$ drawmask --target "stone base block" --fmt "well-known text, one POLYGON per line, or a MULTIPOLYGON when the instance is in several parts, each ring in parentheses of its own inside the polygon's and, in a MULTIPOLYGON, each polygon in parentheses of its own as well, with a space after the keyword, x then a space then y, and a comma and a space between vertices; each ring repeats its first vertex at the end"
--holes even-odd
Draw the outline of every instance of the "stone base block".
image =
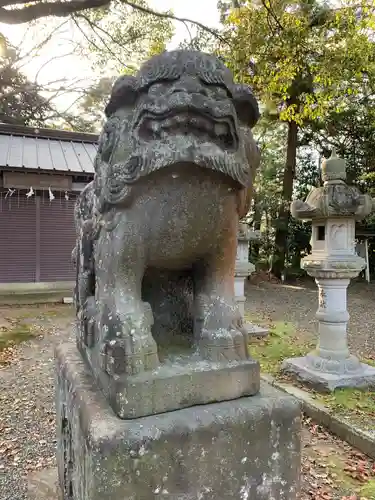
POLYGON ((48 468, 50 469, 45 469, 35 472, 29 474, 27 479, 28 487, 28 500, 61 500, 61 494, 59 499, 58 490, 58 476, 56 468, 48 468))
POLYGON ((332 373, 319 371, 311 367, 307 357, 285 359, 282 366, 283 371, 290 374, 302 382, 313 387, 317 390, 324 392, 330 392, 340 388, 362 388, 375 387, 375 368, 363 363, 359 363, 359 369, 352 372, 344 371, 341 373, 332 373))
POLYGON ((149 370, 133 375, 110 376, 102 370, 97 368, 95 363, 86 356, 86 351, 80 350, 97 378, 98 383, 115 413, 122 419, 137 418, 207 403, 234 399, 255 394, 259 391, 260 379, 260 369, 258 361, 251 359, 236 361, 214 361, 202 360, 199 356, 193 355, 180 356, 176 359, 168 360, 153 370, 149 370))
POLYGON ((245 322, 245 327, 250 338, 251 337, 264 337, 268 336, 269 332, 269 330, 265 328, 259 326, 255 324, 249 322, 245 322))
POLYGON ((94 383, 90 372, 73 346, 65 346, 58 349, 57 366, 57 418, 58 440, 57 446, 59 478, 64 500, 154 500, 159 497, 171 500, 229 500, 238 499, 271 500, 294 500, 298 498, 300 469, 300 410, 297 401, 267 385, 263 385, 259 394, 231 401, 193 407, 137 419, 123 420, 116 417, 94 383))

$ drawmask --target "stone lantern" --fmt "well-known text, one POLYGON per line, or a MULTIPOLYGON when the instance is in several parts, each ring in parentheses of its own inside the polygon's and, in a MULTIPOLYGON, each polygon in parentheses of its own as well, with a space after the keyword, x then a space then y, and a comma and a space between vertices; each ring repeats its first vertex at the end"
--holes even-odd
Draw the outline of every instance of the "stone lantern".
MULTIPOLYGON (((252 231, 246 223, 240 222, 239 226, 237 244, 237 253, 236 257, 234 282, 235 290, 235 298, 242 317, 244 317, 245 311, 245 282, 247 277, 255 271, 255 266, 249 260, 249 241, 261 238, 260 237, 260 231, 252 231)), ((245 324, 246 329, 249 335, 253 336, 262 337, 268 335, 268 330, 252 323, 246 321, 245 324)))
POLYGON ((364 387, 375 384, 375 369, 361 362, 349 352, 347 341, 347 325, 349 318, 347 307, 347 288, 351 279, 356 277, 365 268, 365 260, 355 254, 355 223, 370 214, 373 209, 373 201, 371 197, 363 194, 354 186, 347 185, 345 160, 337 157, 334 150, 331 157, 322 164, 323 187, 312 188, 305 202, 298 200, 291 204, 291 214, 298 219, 312 221, 311 254, 302 260, 302 266, 310 276, 314 277, 319 291, 319 301, 317 313, 319 339, 316 349, 304 357, 286 359, 283 364, 283 370, 295 375, 300 379, 324 390, 333 390, 340 387, 364 387))
POLYGON ((249 254, 249 242, 251 238, 251 230, 247 224, 240 222, 239 227, 237 241, 237 251, 235 267, 235 297, 242 316, 244 315, 245 292, 244 288, 246 278, 255 271, 255 266, 249 262, 248 256, 249 254))

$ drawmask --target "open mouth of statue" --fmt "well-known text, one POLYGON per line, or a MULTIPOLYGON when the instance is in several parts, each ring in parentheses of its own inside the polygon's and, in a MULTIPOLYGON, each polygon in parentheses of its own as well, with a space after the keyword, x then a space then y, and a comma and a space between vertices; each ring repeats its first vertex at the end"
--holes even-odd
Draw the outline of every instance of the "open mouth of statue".
POLYGON ((199 142, 210 142, 215 144, 224 150, 237 150, 237 138, 233 121, 229 118, 218 119, 210 116, 201 114, 184 113, 180 113, 164 115, 157 115, 147 114, 142 117, 139 126, 139 138, 144 141, 157 140, 162 140, 172 135, 195 136, 199 142))

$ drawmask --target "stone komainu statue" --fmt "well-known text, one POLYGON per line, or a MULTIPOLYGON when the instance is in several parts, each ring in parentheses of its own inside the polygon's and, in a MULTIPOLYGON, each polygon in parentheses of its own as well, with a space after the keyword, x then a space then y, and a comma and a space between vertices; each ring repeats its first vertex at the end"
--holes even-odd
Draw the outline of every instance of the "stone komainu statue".
POLYGON ((259 162, 259 153, 251 132, 259 117, 257 101, 247 86, 234 84, 230 71, 216 57, 193 51, 174 51, 155 56, 146 62, 135 76, 122 76, 115 82, 106 111, 107 121, 100 136, 95 166, 95 179, 85 189, 77 201, 76 211, 77 239, 75 254, 77 273, 75 299, 78 321, 78 346, 90 363, 97 364, 106 376, 132 375, 157 367, 159 363, 158 347, 177 341, 193 346, 202 358, 210 360, 239 360, 247 358, 246 339, 241 318, 234 299, 234 269, 236 253, 238 222, 248 211, 254 174, 259 162))

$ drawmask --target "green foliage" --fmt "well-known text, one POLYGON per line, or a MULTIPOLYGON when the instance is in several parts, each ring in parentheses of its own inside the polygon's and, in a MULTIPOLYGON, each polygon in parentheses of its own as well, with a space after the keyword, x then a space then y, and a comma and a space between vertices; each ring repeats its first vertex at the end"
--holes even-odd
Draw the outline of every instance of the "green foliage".
POLYGON ((326 116, 325 120, 312 122, 304 129, 301 140, 302 144, 308 144, 315 143, 321 154, 328 155, 330 147, 334 146, 340 155, 346 159, 348 183, 355 182, 364 190, 371 189, 371 174, 375 161, 375 144, 373 140, 375 132, 375 82, 365 78, 356 95, 351 94, 344 97, 346 108, 339 112, 333 111, 326 116))
MULTIPOLYGON (((276 111, 281 121, 295 120, 301 126, 308 120, 322 120, 330 110, 341 110, 345 105, 345 96, 357 93, 365 75, 374 73, 374 45, 368 34, 375 26, 374 15, 375 5, 371 2, 346 0, 337 7, 329 7, 316 1, 304 2, 285 0, 268 0, 261 2, 243 0, 239 2, 240 7, 235 9, 228 8, 228 3, 221 4, 223 22, 225 26, 225 37, 230 40, 230 53, 226 58, 239 80, 249 82, 269 109, 276 111)), ((228 51, 222 46, 223 54, 228 51)))
MULTIPOLYGON (((90 58, 95 70, 99 69, 109 75, 118 75, 122 73, 134 73, 142 62, 151 56, 160 53, 165 50, 174 33, 171 21, 165 18, 151 15, 128 6, 119 0, 115 0, 105 7, 98 9, 90 10, 83 14, 77 14, 75 20, 82 34, 82 40, 81 49, 83 54, 90 58)), ((145 0, 136 0, 137 4, 144 7, 149 6, 145 0)))
POLYGON ((358 180, 358 173, 371 172, 375 155, 371 144, 374 131, 373 108, 375 66, 373 32, 375 25, 375 6, 373 2, 345 0, 339 4, 330 5, 313 0, 306 2, 291 0, 238 0, 233 9, 233 2, 223 1, 219 3, 224 28, 222 35, 227 42, 218 44, 218 50, 233 71, 237 80, 250 84, 264 106, 264 118, 268 119, 268 127, 274 121, 289 123, 289 133, 278 146, 269 142, 263 150, 269 169, 263 167, 258 177, 255 210, 263 203, 268 207, 266 219, 267 234, 274 233, 271 238, 266 238, 266 254, 273 245, 272 270, 279 276, 284 266, 285 257, 289 258, 288 265, 297 266, 303 252, 308 252, 309 226, 290 220, 289 207, 292 196, 304 199, 311 185, 316 185, 320 181, 316 163, 310 159, 297 158, 297 152, 303 144, 325 153, 334 145, 339 145, 338 152, 347 159, 351 179, 358 180), (293 121, 299 128, 297 144, 293 135, 293 121), (284 163, 282 166, 280 145, 284 154, 284 163), (271 159, 276 153, 277 161, 271 159))
POLYGON ((21 57, 18 50, 9 43, 3 35, 0 36, 0 122, 18 125, 43 126, 52 116, 56 116, 56 111, 52 103, 47 99, 41 95, 41 89, 36 83, 29 81, 19 68, 21 60, 21 57))
POLYGON ((81 129, 87 132, 99 132, 105 121, 104 110, 108 97, 111 93, 112 86, 116 78, 114 77, 104 77, 101 78, 87 90, 79 105, 79 114, 82 120, 81 129))
POLYGON ((266 118, 262 118, 257 126, 254 130, 254 134, 259 146, 261 153, 261 161, 255 181, 255 188, 251 210, 246 221, 256 229, 262 231, 262 240, 260 245, 256 242, 252 242, 250 251, 251 255, 251 261, 255 264, 262 267, 269 268, 269 256, 273 253, 274 247, 274 237, 275 223, 282 190, 282 177, 285 159, 284 142, 285 144, 286 131, 285 126, 275 122, 270 122, 266 118))
MULTIPOLYGON (((275 233, 278 227, 278 211, 282 196, 282 183, 285 161, 285 146, 287 131, 284 124, 263 118, 255 129, 255 135, 262 153, 260 166, 255 182, 255 193, 252 208, 248 217, 248 222, 253 225, 257 224, 263 235, 261 246, 254 252, 259 244, 253 243, 251 247, 251 261, 257 264, 265 263, 268 268, 271 264, 270 256, 274 251, 274 243, 275 233)), ((301 257, 307 254, 310 249, 311 224, 298 221, 290 218, 288 223, 287 252, 287 265, 294 268, 294 273, 299 267, 301 257)), ((317 186, 320 181, 320 174, 317 162, 307 148, 299 150, 297 161, 297 170, 294 197, 302 199, 306 197, 312 186, 317 186)))
POLYGON ((261 212, 267 223, 267 227, 274 224, 274 221, 277 216, 277 209, 280 197, 282 193, 282 178, 285 161, 285 150, 286 130, 284 126, 277 123, 270 123, 267 119, 262 119, 255 130, 255 134, 261 153, 261 163, 255 181, 257 206, 254 209, 261 212))

